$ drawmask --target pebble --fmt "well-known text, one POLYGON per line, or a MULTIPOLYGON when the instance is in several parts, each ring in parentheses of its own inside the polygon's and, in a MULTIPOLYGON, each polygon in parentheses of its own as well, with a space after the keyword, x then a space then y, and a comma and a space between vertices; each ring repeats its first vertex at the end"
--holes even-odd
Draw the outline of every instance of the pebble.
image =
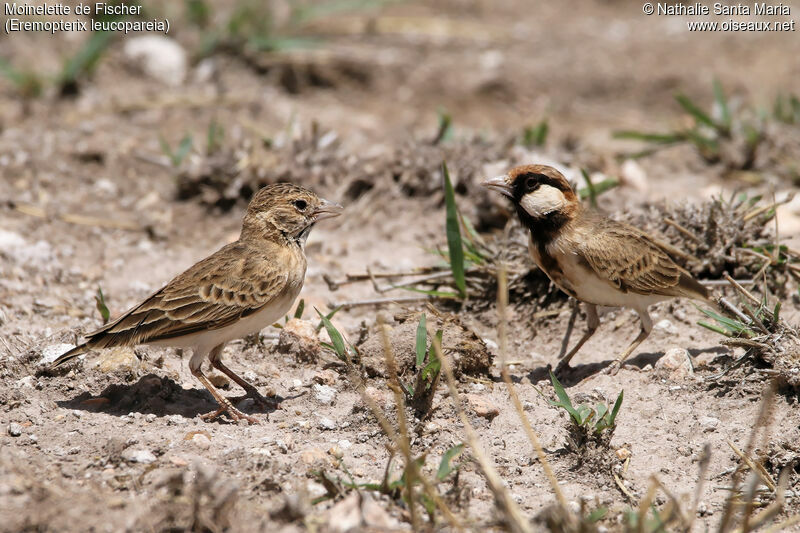
POLYGON ((191 439, 192 443, 201 449, 206 450, 211 446, 211 441, 209 437, 202 433, 198 433, 193 435, 191 439))
POLYGON ((672 323, 672 322, 667 319, 663 319, 655 324, 654 329, 658 329, 663 331, 669 334, 674 335, 678 333, 677 329, 672 323))
POLYGON ((147 423, 151 423, 155 421, 157 417, 156 416, 154 413, 150 413, 145 416, 145 420, 147 423))
POLYGON ((35 376, 29 375, 20 379, 15 382, 15 386, 18 388, 34 388, 35 376))
POLYGON ((499 415, 499 409, 492 403, 482 397, 475 394, 467 394, 466 396, 469 403, 476 415, 490 420, 499 415))
POLYGON ((664 356, 658 359, 655 364, 655 368, 669 371, 678 376, 683 376, 688 375, 691 369, 688 358, 689 356, 688 352, 684 348, 674 347, 669 349, 665 352, 664 356))
POLYGON ((310 465, 319 460, 326 460, 326 453, 320 449, 316 448, 310 448, 301 452, 300 458, 303 463, 307 465, 310 465))
POLYGON ((23 428, 20 424, 16 423, 10 423, 7 428, 8 435, 14 437, 18 437, 22 434, 23 428))
POLYGON ((337 391, 332 387, 325 385, 315 383, 312 387, 313 394, 317 401, 324 405, 328 405, 332 404, 336 395, 337 391))
POLYGON ((321 417, 318 422, 318 428, 325 430, 332 430, 336 429, 336 425, 334 421, 327 417, 321 417))
POLYGON ((718 426, 719 426, 720 420, 716 418, 707 416, 703 416, 699 418, 699 423, 702 428, 704 432, 711 432, 715 431, 718 426))
POLYGON ((343 451, 352 447, 352 443, 348 440, 344 439, 337 441, 337 444, 343 451))
POLYGON ((124 450, 121 455, 126 462, 148 464, 155 462, 157 459, 153 453, 145 449, 135 449, 129 448, 124 450))
POLYGON ((42 351, 42 357, 39 362, 39 364, 46 365, 50 364, 61 355, 75 347, 74 344, 63 343, 59 344, 56 344, 45 347, 42 351))
POLYGON ((169 86, 178 86, 183 82, 187 71, 187 56, 182 46, 170 38, 158 35, 135 36, 127 39, 124 48, 124 53, 127 58, 140 64, 143 71, 151 77, 169 86))

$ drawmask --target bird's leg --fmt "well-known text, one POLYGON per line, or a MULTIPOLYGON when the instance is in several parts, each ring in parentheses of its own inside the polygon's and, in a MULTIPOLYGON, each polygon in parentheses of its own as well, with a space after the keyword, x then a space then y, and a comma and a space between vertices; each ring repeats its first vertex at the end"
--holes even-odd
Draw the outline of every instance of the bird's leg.
POLYGON ((211 365, 226 375, 244 389, 247 394, 240 396, 227 398, 232 403, 237 403, 247 398, 251 398, 257 404, 262 408, 273 407, 277 407, 278 403, 261 395, 257 389, 243 378, 238 375, 222 363, 221 359, 222 345, 213 349, 209 356, 211 365))
POLYGON ((222 414, 227 413, 234 421, 245 420, 252 424, 258 424, 259 422, 256 418, 249 416, 235 408, 230 401, 221 394, 213 385, 203 373, 199 366, 196 368, 191 368, 192 373, 209 391, 217 402, 219 403, 220 407, 217 411, 203 415, 202 418, 206 420, 214 420, 222 414))
POLYGON ((575 299, 571 299, 572 309, 570 317, 568 322, 566 331, 562 341, 561 349, 557 358, 561 359, 565 356, 568 345, 572 332, 578 312, 579 306, 579 301, 575 299))
POLYGON ((584 303, 584 307, 587 317, 587 329, 582 338, 577 343, 570 352, 563 357, 556 368, 556 372, 563 371, 568 368, 570 360, 595 332, 599 326, 600 322, 597 312, 597 308, 595 304, 584 303))
POLYGON ((646 308, 642 309, 637 309, 641 322, 642 329, 639 334, 634 340, 607 368, 605 372, 611 375, 615 375, 618 371, 623 363, 631 354, 649 335, 652 330, 652 321, 646 308))

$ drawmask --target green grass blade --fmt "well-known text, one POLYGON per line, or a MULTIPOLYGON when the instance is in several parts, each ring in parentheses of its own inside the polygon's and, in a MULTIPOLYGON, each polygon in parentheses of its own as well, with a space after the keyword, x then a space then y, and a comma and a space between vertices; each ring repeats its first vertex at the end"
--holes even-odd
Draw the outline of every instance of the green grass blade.
POLYGON ((450 261, 450 265, 453 275, 455 284, 462 298, 466 298, 466 288, 463 245, 461 237, 460 228, 454 190, 450 178, 446 163, 442 162, 442 171, 444 178, 446 210, 446 229, 450 261))
POLYGON ((331 340, 331 343, 335 353, 342 359, 346 359, 347 355, 346 348, 343 336, 341 334, 332 323, 327 316, 323 315, 316 307, 315 310, 318 314, 331 340))
POLYGON ((103 324, 107 324, 110 318, 110 312, 106 304, 102 290, 99 286, 98 288, 97 294, 95 297, 96 303, 96 307, 100 314, 103 320, 103 324))
POLYGON ((416 333, 416 366, 417 368, 421 367, 423 362, 424 362, 427 351, 427 335, 426 316, 424 312, 420 317, 419 324, 416 333))
POLYGON ((709 323, 703 320, 697 321, 697 325, 705 328, 727 337, 733 336, 729 331, 718 326, 714 324, 709 323))
POLYGON ((721 124, 724 128, 725 132, 729 132, 731 122, 731 118, 729 106, 721 84, 716 78, 713 82, 713 89, 715 101, 720 110, 721 120, 721 124))
POLYGON ((691 115, 697 122, 702 123, 714 129, 718 129, 718 125, 689 98, 683 94, 679 94, 675 96, 676 101, 680 104, 683 109, 691 115))
POLYGON ((622 390, 618 396, 616 401, 610 414, 609 421, 609 426, 613 426, 615 424, 615 420, 623 402, 624 390, 622 390))
POLYGON ((443 481, 447 476, 458 468, 451 465, 452 460, 459 456, 462 452, 464 448, 464 444, 462 443, 448 449, 442 457, 436 475, 436 479, 439 481, 443 481))
POLYGON ((593 184, 587 171, 583 168, 581 168, 581 173, 586 183, 587 187, 589 200, 592 207, 597 207, 597 194, 593 184))
MULTIPOLYGON (((600 182, 593 184, 593 186, 595 193, 598 197, 602 194, 618 186, 619 186, 619 181, 613 178, 608 178, 600 182)), ((588 187, 585 187, 578 190, 578 193, 581 200, 587 199, 590 195, 590 191, 588 187)))
POLYGON ((295 319, 301 319, 304 311, 305 305, 304 299, 301 299, 298 304, 295 311, 294 315, 293 315, 295 319))

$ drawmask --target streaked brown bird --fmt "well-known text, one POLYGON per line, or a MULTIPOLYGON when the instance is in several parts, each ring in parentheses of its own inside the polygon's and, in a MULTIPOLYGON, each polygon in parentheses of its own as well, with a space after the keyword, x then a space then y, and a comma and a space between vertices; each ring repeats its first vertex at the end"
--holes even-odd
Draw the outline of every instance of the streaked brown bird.
POLYGON ((253 386, 222 363, 221 356, 225 343, 259 331, 277 321, 286 314, 302 288, 307 265, 303 245, 316 222, 341 214, 342 206, 322 199, 308 189, 293 184, 276 184, 262 188, 255 194, 246 211, 239 239, 192 266, 144 301, 100 329, 86 336, 85 342, 56 359, 52 366, 58 366, 89 350, 143 344, 189 348, 193 350, 189 365, 191 372, 210 392, 221 407, 203 417, 210 420, 226 412, 232 419, 258 423, 257 419, 241 412, 232 403, 249 397, 262 406, 270 404, 253 386), (201 365, 207 357, 213 367, 224 373, 245 390, 245 396, 229 399, 223 396, 202 372, 201 365))
POLYGON ((541 164, 514 167, 505 175, 486 180, 482 185, 499 192, 511 199, 522 224, 530 233, 529 250, 535 263, 562 291, 583 303, 587 317, 587 331, 572 349, 564 355, 555 371, 562 372, 569 367, 570 360, 599 327, 597 306, 629 307, 637 312, 641 320, 641 332, 606 370, 614 375, 623 362, 651 333, 652 323, 648 310, 649 305, 678 296, 710 302, 707 289, 674 262, 652 237, 633 227, 584 208, 564 176, 556 169, 541 164))

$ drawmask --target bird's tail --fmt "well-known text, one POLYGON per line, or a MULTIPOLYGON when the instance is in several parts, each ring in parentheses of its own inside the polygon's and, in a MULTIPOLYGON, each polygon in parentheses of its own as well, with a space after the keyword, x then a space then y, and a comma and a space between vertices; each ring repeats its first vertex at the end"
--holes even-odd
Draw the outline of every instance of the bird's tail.
POLYGON ((86 352, 89 348, 86 343, 84 343, 73 348, 60 356, 51 363, 51 368, 57 367, 81 355, 86 352))

